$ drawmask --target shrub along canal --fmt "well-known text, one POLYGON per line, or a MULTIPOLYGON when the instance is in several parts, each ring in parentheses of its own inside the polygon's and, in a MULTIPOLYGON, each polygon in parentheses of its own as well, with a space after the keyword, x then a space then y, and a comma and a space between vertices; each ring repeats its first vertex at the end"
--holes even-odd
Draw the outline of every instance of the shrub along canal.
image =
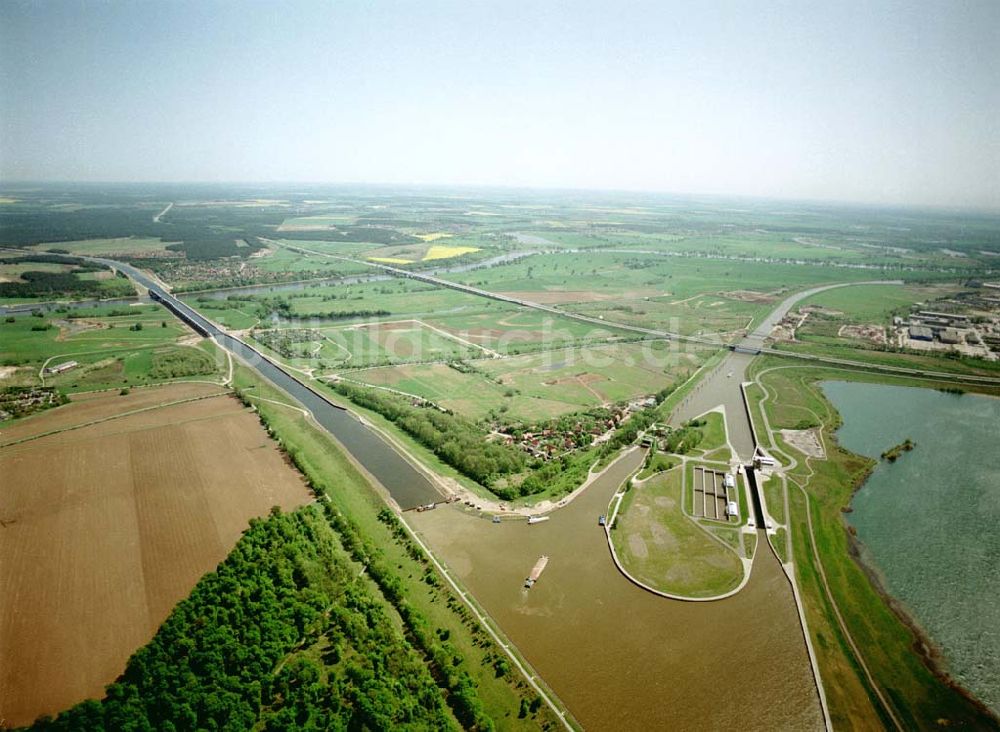
POLYGON ((895 462, 882 460, 854 498, 848 520, 862 543, 862 559, 875 571, 887 592, 897 599, 943 654, 946 671, 995 711, 1000 711, 1000 560, 1000 449, 1000 399, 972 394, 959 395, 918 388, 834 381, 820 385, 844 420, 836 438, 845 449, 879 460, 882 453, 910 438, 917 444, 912 451, 902 452, 895 462))

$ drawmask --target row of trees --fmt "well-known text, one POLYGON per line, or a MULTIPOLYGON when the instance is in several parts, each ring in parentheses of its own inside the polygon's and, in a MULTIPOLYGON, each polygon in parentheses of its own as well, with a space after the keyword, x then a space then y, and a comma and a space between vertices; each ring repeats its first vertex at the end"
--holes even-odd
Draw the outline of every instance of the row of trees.
POLYGON ((485 433, 473 423, 458 416, 432 407, 417 407, 404 397, 340 381, 333 386, 336 391, 360 406, 378 413, 393 422, 449 465, 470 478, 489 488, 498 477, 520 472, 526 468, 527 459, 523 452, 511 447, 487 441, 485 433))
MULTIPOLYGON (((454 715, 466 729, 487 731, 495 729, 493 722, 487 714, 476 690, 476 685, 466 666, 464 657, 448 640, 448 634, 433 630, 427 618, 411 604, 399 574, 403 566, 388 563, 383 558, 383 550, 369 540, 354 521, 337 509, 329 499, 330 485, 327 478, 312 465, 306 453, 294 447, 282 444, 282 448, 294 466, 305 476, 307 484, 320 499, 327 519, 338 535, 341 544, 354 561, 365 567, 365 572, 377 585, 383 597, 394 606, 404 625, 407 639, 422 652, 423 657, 454 715)), ((441 582, 428 556, 408 535, 394 513, 389 508, 382 508, 377 518, 388 527, 393 538, 422 569, 422 580, 440 594, 447 605, 471 631, 477 645, 488 646, 491 641, 472 614, 441 582)), ((258 416, 270 437, 279 438, 264 410, 258 411, 258 416)), ((237 391, 237 397, 247 406, 253 404, 244 391, 237 391)), ((532 701, 530 711, 537 712, 539 703, 532 701)), ((501 674, 502 667, 498 660, 497 673, 501 674)))

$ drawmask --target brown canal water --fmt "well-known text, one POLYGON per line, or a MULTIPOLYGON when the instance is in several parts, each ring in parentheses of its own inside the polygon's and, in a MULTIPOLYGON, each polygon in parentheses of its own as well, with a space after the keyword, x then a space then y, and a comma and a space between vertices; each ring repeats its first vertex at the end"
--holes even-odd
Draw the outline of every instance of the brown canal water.
POLYGON ((619 459, 579 497, 545 522, 530 526, 523 520, 494 524, 454 505, 408 515, 408 520, 468 588, 585 728, 597 730, 707 729, 823 729, 822 714, 790 586, 762 535, 749 584, 737 595, 724 601, 697 603, 668 600, 639 589, 620 574, 612 562, 598 515, 605 513, 611 496, 641 463, 644 454, 636 449, 619 459), (524 590, 523 581, 541 554, 551 558, 532 590, 524 590))

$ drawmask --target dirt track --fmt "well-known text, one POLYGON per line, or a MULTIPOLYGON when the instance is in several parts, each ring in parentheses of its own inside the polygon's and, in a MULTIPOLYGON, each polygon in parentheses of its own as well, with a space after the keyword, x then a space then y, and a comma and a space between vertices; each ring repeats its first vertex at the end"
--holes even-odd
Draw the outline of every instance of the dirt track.
MULTIPOLYGON (((52 714, 90 696, 97 696, 123 669, 128 656, 149 639, 177 602, 187 596, 196 581, 226 556, 251 517, 265 514, 275 504, 288 509, 311 499, 298 474, 288 467, 253 415, 233 399, 221 397, 153 410, 45 437, 0 450, 0 588, 0 717, 7 725, 28 723, 40 714, 52 714)), ((186 386, 144 390, 128 397, 97 398, 20 422, 16 430, 35 433, 146 405, 190 395, 199 387, 186 386)))

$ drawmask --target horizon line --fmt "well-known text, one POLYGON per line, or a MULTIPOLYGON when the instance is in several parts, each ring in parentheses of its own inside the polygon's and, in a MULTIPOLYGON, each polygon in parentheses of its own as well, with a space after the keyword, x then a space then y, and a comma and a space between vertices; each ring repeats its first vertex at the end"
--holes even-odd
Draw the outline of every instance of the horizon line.
POLYGON ((461 190, 498 190, 516 192, 546 193, 631 194, 680 198, 732 199, 765 202, 890 209, 922 210, 938 212, 973 213, 1000 216, 1000 206, 990 207, 981 205, 887 202, 867 201, 856 199, 831 199, 739 193, 700 192, 637 188, 609 188, 488 183, 456 183, 353 181, 325 181, 288 179, 276 180, 128 180, 32 179, 6 180, 0 179, 0 189, 10 186, 44 186, 67 185, 96 186, 263 186, 367 187, 412 189, 433 188, 461 190))

